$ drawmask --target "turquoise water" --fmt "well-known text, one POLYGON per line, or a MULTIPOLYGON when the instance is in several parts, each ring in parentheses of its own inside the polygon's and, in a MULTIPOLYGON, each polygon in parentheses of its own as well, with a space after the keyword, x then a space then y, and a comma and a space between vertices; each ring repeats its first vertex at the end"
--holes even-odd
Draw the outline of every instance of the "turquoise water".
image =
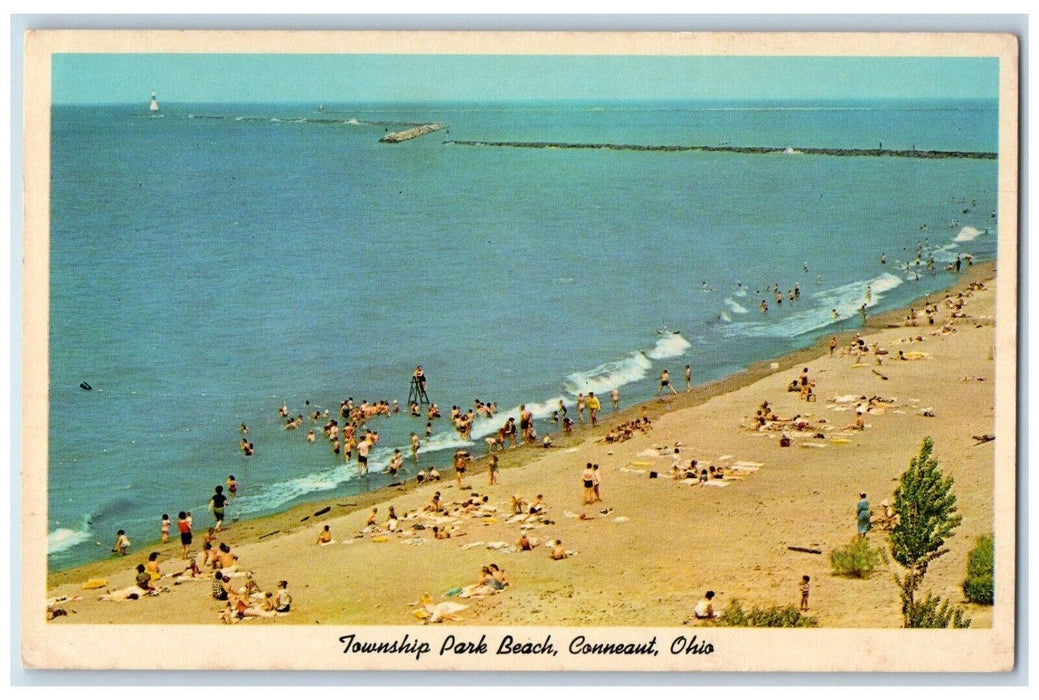
MULTIPOLYGON (((431 398, 444 409, 496 400, 503 414, 473 431, 477 444, 523 401, 545 419, 561 398, 572 404, 577 391, 620 389, 624 404, 651 397, 664 367, 677 379, 688 362, 697 381, 716 379, 764 358, 804 346, 836 328, 830 309, 839 309, 842 329, 856 326, 866 285, 872 288, 871 312, 894 307, 952 282, 944 265, 967 252, 980 260, 995 258, 996 161, 588 150, 476 148, 443 143, 452 139, 684 145, 717 145, 997 151, 997 106, 989 102, 792 105, 676 104, 350 105, 165 105, 162 117, 149 117, 144 106, 55 107, 52 112, 49 495, 49 565, 57 569, 105 556, 120 527, 137 543, 158 537, 160 515, 192 510, 198 528, 210 525, 205 506, 214 486, 234 473, 242 488, 231 514, 244 518, 279 511, 301 501, 354 493, 390 482, 383 474, 361 480, 321 439, 307 444, 303 431, 283 431, 276 409, 285 402, 295 414, 336 407, 346 398, 406 402, 411 369, 425 365, 431 398), (385 130, 420 121, 442 121, 449 129, 395 146, 377 143, 385 130), (936 260, 937 274, 904 269, 919 246, 936 260), (764 289, 800 287, 800 300, 778 306, 764 289), (248 459, 237 450, 243 421, 257 452, 248 459)), ((400 415, 371 422, 383 438, 372 459, 379 465, 426 422, 400 415)), ((444 466, 460 441, 443 419, 422 455, 422 464, 444 466)))

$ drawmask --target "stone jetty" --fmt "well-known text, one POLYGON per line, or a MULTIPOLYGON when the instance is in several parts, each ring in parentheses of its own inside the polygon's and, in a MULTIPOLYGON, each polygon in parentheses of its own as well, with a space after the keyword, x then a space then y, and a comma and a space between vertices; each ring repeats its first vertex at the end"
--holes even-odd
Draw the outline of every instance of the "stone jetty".
POLYGON ((451 145, 518 148, 562 149, 588 149, 634 151, 695 152, 716 152, 750 154, 772 154, 845 156, 892 157, 930 159, 997 159, 997 154, 992 152, 920 150, 914 149, 890 149, 872 148, 864 149, 842 148, 744 147, 739 146, 673 145, 653 145, 589 143, 540 142, 484 141, 451 141, 443 142, 451 145))
POLYGON ((444 125, 440 123, 426 123, 404 131, 386 133, 379 141, 385 143, 398 143, 414 139, 427 134, 443 129, 444 125))

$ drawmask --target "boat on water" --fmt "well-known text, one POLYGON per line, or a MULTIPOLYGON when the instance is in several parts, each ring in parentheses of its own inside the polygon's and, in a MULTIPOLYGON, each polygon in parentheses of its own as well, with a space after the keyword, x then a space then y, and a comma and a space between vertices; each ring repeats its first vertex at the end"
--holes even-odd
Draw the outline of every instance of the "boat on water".
POLYGON ((159 105, 157 101, 156 92, 153 90, 151 94, 151 100, 149 108, 149 112, 153 115, 159 114, 160 109, 159 105))

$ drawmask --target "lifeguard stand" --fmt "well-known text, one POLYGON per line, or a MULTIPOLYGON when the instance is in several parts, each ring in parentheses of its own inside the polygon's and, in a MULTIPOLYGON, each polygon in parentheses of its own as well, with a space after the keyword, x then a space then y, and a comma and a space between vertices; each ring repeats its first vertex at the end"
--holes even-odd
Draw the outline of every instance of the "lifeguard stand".
POLYGON ((428 396, 423 386, 418 377, 412 375, 408 401, 409 405, 413 403, 424 405, 430 404, 428 396))

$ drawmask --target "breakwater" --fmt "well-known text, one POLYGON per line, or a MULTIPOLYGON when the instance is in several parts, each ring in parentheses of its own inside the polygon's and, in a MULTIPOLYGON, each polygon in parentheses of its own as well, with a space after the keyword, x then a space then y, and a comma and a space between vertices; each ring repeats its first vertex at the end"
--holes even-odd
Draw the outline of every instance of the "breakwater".
POLYGON ((417 138, 424 135, 443 129, 444 125, 440 123, 426 123, 404 131, 388 133, 378 140, 383 143, 397 143, 417 138))
POLYGON ((918 158, 923 159, 996 159, 998 154, 991 152, 872 148, 868 149, 806 147, 802 148, 784 147, 770 147, 686 145, 655 145, 591 143, 541 142, 449 140, 443 143, 453 145, 514 148, 571 149, 596 149, 603 150, 667 152, 715 152, 749 154, 792 154, 838 156, 918 158))

